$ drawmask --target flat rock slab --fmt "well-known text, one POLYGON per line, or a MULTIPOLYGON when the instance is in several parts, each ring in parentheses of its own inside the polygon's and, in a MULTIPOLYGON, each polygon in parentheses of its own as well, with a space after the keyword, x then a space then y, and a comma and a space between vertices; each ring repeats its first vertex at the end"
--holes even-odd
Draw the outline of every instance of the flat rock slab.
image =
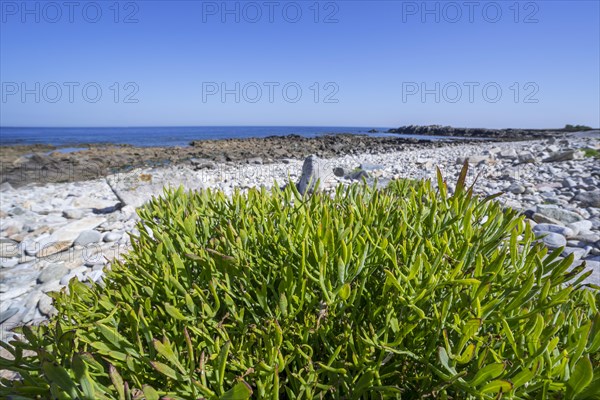
POLYGON ((88 230, 81 232, 76 239, 74 243, 77 245, 84 246, 91 244, 96 243, 100 241, 102 237, 101 233, 95 230, 88 230))
POLYGON ((98 210, 113 209, 117 204, 117 199, 111 200, 90 198, 86 197, 80 197, 75 199, 71 205, 75 209, 87 209, 98 210))
POLYGON ((73 242, 71 241, 54 241, 56 242, 49 243, 43 246, 35 255, 39 258, 45 258, 62 252, 68 249, 72 246, 73 242))
POLYGON ((62 264, 52 264, 47 266, 42 270, 37 279, 37 282, 41 284, 49 282, 54 280, 58 281, 65 275, 69 272, 68 268, 62 264))
POLYGON ((19 312, 19 309, 17 308, 8 308, 8 309, 2 312, 0 312, 0 324, 1 324, 19 312))
POLYGON ((536 237, 542 241, 545 245, 551 249, 555 249, 557 248, 566 246, 567 242, 565 237, 557 233, 551 232, 545 232, 537 231, 535 233, 536 237))
POLYGON ((62 252, 70 248, 82 232, 92 230, 106 221, 104 217, 86 217, 70 223, 60 228, 51 234, 43 236, 35 240, 31 245, 27 246, 25 250, 28 254, 43 258, 62 252))
POLYGON ((559 221, 564 224, 572 223, 577 222, 583 220, 583 217, 575 212, 560 208, 555 205, 545 205, 541 204, 536 206, 536 212, 545 216, 559 221))
POLYGON ((106 218, 100 217, 87 217, 68 224, 54 232, 51 236, 57 240, 55 241, 68 241, 72 242, 84 231, 92 230, 103 223, 106 222, 106 218))

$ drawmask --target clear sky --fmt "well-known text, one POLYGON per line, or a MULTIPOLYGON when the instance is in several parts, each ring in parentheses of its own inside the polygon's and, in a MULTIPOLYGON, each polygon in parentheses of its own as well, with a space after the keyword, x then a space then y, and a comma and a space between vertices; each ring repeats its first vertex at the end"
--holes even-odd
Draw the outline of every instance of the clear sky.
POLYGON ((2 86, 0 126, 158 126, 225 125, 396 126, 412 124, 438 124, 475 127, 560 127, 568 123, 600 126, 600 1, 415 1, 245 1, 237 2, 175 1, 17 2, 1 0, 0 75, 2 86))

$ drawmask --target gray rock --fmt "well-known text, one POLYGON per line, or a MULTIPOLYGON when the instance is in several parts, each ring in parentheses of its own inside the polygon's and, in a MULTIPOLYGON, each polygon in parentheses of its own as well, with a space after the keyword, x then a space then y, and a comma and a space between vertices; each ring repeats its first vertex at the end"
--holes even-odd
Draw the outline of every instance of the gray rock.
POLYGON ((104 274, 102 270, 94 270, 90 272, 89 272, 87 276, 89 280, 94 281, 92 282, 97 282, 101 281, 104 274))
POLYGON ((83 267, 79 267, 72 270, 67 274, 61 278, 60 283, 61 285, 66 286, 72 278, 76 278, 81 282, 85 280, 85 275, 88 271, 88 268, 81 266, 83 267))
POLYGON ((68 268, 63 264, 50 264, 43 269, 39 275, 37 279, 38 283, 43 284, 55 280, 60 280, 63 276, 69 272, 68 268))
POLYGON ((16 219, 13 219, 1 224, 1 230, 5 232, 8 235, 14 234, 18 233, 22 231, 24 227, 24 223, 20 220, 16 219))
POLYGON ((557 233, 563 236, 569 237, 574 235, 574 231, 567 227, 563 226, 544 223, 541 223, 536 225, 533 229, 534 232, 550 232, 557 233))
POLYGON ((504 150, 499 153, 499 157, 504 158, 506 158, 513 159, 518 157, 516 150, 512 149, 506 149, 508 150, 504 150))
POLYGON ((591 230, 593 226, 592 222, 588 220, 580 220, 582 221, 578 221, 568 224, 568 227, 574 230, 576 235, 580 232, 586 232, 591 230))
POLYGON ((44 220, 45 223, 49 225, 53 225, 53 226, 65 224, 68 221, 65 217, 54 214, 55 215, 48 215, 44 220))
POLYGON ((87 230, 82 232, 81 232, 77 238, 76 238, 74 243, 77 245, 84 246, 90 244, 99 242, 102 238, 102 234, 99 232, 95 230, 87 230))
POLYGON ((1 184, 0 185, 0 192, 8 192, 14 190, 12 186, 9 182, 5 182, 1 184))
POLYGON ((570 178, 565 178, 562 183, 563 187, 568 188, 576 188, 578 185, 576 181, 570 178))
POLYGON ((3 259, 5 258, 0 258, 0 268, 10 268, 15 267, 18 263, 19 265, 19 259, 17 258, 9 258, 3 259))
POLYGON ((52 241, 44 243, 44 245, 38 247, 33 249, 33 251, 36 251, 35 256, 39 258, 44 258, 52 256, 52 255, 60 253, 67 250, 72 246, 73 242, 71 241, 56 241, 52 240, 52 241))
POLYGON ((80 209, 68 209, 70 210, 64 210, 62 215, 66 218, 71 219, 82 219, 85 215, 86 214, 84 210, 80 209))
POLYGON ((469 162, 468 163, 473 165, 477 165, 491 161, 493 159, 488 155, 479 155, 481 156, 477 156, 459 157, 456 161, 456 165, 460 165, 464 164, 465 160, 469 162))
POLYGON ((576 248, 570 247, 566 247, 561 254, 563 257, 567 257, 571 254, 573 254, 575 260, 578 260, 584 258, 589 252, 589 250, 583 248, 575 247, 576 248))
POLYGON ((560 162, 572 160, 579 159, 583 158, 583 153, 577 150, 570 149, 572 150, 568 150, 561 152, 557 152, 542 160, 542 161, 547 163, 550 162, 560 162))
POLYGON ((25 324, 29 323, 30 322, 34 319, 36 315, 37 307, 36 305, 32 305, 25 309, 26 310, 21 318, 21 322, 25 324))
POLYGON ((563 225, 561 222, 553 218, 551 218, 539 213, 534 213, 532 217, 533 220, 537 223, 546 223, 556 225, 563 225))
POLYGON ((50 317, 56 314, 57 310, 56 309, 53 305, 53 299, 49 296, 45 294, 42 294, 38 302, 38 308, 41 313, 42 314, 47 316, 50 317))
POLYGON ((345 175, 345 171, 344 168, 341 167, 337 167, 333 169, 333 171, 334 175, 338 177, 343 177, 345 175))
POLYGON ((586 266, 585 271, 592 270, 592 274, 583 282, 585 283, 592 284, 600 286, 600 262, 596 261, 585 260, 581 261, 574 262, 573 267, 580 265, 584 262, 586 266))
POLYGON ((535 157, 532 153, 528 152, 523 152, 518 154, 518 162, 522 164, 527 163, 534 163, 536 162, 536 158, 535 157))
POLYGON ((322 161, 315 155, 311 155, 306 158, 303 164, 302 170, 302 174, 297 184, 298 191, 302 194, 312 191, 316 185, 317 181, 321 181, 320 183, 322 186, 324 175, 321 166, 322 161))
POLYGON ((575 240, 577 240, 588 243, 595 243, 599 241, 600 241, 600 234, 592 233, 580 233, 572 238, 575 240))
POLYGON ((360 163, 359 169, 361 169, 365 171, 372 171, 385 169, 383 165, 368 163, 362 163, 361 165, 360 163))
POLYGON ((209 169, 216 169, 217 167, 216 163, 209 159, 199 158, 193 158, 191 159, 190 160, 191 164, 195 167, 196 170, 209 169))
POLYGON ((16 216, 22 215, 25 214, 26 211, 22 208, 17 206, 12 208, 8 211, 9 215, 16 216))
POLYGON ((364 178, 366 179, 370 178, 370 176, 367 171, 361 170, 357 170, 347 175, 346 178, 352 180, 360 180, 364 178))
POLYGON ((103 237, 103 241, 106 242, 114 242, 119 240, 124 235, 120 232, 107 232, 103 237))
POLYGON ((18 242, 8 239, 0 239, 0 257, 5 258, 18 257, 21 253, 20 246, 18 242))
POLYGON ((583 191, 576 195, 573 200, 578 202, 585 207, 591 207, 600 208, 600 189, 596 189, 596 190, 584 192, 583 191))
POLYGON ((1 312, 0 313, 0 324, 4 323, 6 321, 12 317, 19 312, 19 308, 13 307, 11 307, 6 310, 1 312))
POLYGON ((508 187, 507 191, 514 194, 522 194, 524 193, 526 189, 524 186, 517 183, 515 183, 508 187))
POLYGON ((259 157, 252 157, 254 158, 249 158, 247 161, 248 164, 252 164, 261 165, 263 164, 263 159, 259 157))
POLYGON ((566 246, 566 238, 558 233, 537 231, 535 236, 540 239, 546 246, 552 249, 566 246))
POLYGON ((91 216, 70 223, 54 232, 53 232, 52 236, 55 241, 64 242, 74 242, 83 231, 92 230, 98 226, 106 221, 106 219, 102 217, 91 216))
POLYGON ((11 300, 9 299, 17 298, 23 295, 29 291, 30 290, 30 286, 22 286, 18 287, 14 287, 7 291, 2 293, 2 301, 11 300))
POLYGON ((585 242, 578 240, 573 239, 569 239, 567 242, 567 247, 577 247, 584 248, 588 246, 589 244, 585 242))
POLYGON ((559 221, 566 224, 575 222, 583 220, 583 217, 576 213, 559 207, 555 205, 538 205, 536 208, 536 212, 559 221))

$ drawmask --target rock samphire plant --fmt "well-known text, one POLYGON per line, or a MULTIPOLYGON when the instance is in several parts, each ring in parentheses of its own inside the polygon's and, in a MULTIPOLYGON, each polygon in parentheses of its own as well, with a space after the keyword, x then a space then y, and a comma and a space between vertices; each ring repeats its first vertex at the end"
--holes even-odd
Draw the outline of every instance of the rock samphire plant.
POLYGON ((58 314, 45 327, 21 328, 27 340, 2 344, 15 360, 0 359, 0 368, 18 371, 21 380, 1 382, 0 397, 58 399, 364 399, 403 398, 489 399, 502 397, 519 399, 598 398, 600 391, 600 321, 598 288, 584 286, 584 266, 570 269, 572 258, 559 259, 560 250, 550 252, 536 241, 529 226, 514 210, 505 210, 492 198, 479 199, 464 184, 465 168, 452 195, 438 173, 438 183, 395 181, 381 191, 363 184, 339 189, 333 196, 318 192, 301 196, 291 184, 285 189, 255 190, 226 197, 222 192, 171 190, 139 211, 142 221, 131 252, 106 275, 104 287, 71 281, 67 290, 54 295, 58 314))

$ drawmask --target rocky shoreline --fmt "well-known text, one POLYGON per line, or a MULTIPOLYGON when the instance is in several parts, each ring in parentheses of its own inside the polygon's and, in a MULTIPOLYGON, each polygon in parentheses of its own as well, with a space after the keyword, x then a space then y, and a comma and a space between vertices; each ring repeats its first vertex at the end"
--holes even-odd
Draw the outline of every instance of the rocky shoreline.
MULTIPOLYGON (((5 182, 0 187, 0 322, 1 340, 7 340, 16 325, 40 323, 54 313, 51 298, 45 293, 62 289, 72 278, 85 282, 102 282, 103 274, 113 260, 118 259, 131 248, 130 234, 138 234, 136 208, 153 196, 159 195, 165 186, 183 185, 189 189, 217 188, 230 195, 234 190, 262 186, 268 187, 301 180, 305 157, 311 153, 309 173, 321 178, 323 190, 332 190, 336 185, 378 180, 380 186, 392 179, 405 178, 427 179, 435 177, 435 167, 439 166, 450 183, 455 181, 465 159, 471 165, 469 181, 479 176, 476 187, 477 194, 486 195, 502 192, 498 200, 526 215, 536 234, 550 248, 564 247, 563 256, 573 254, 577 264, 584 260, 593 272, 587 282, 600 285, 600 136, 597 131, 585 136, 570 135, 528 142, 414 143, 390 141, 365 151, 373 143, 368 140, 350 152, 346 146, 356 145, 355 140, 336 139, 321 149, 322 141, 298 140, 309 143, 295 151, 293 147, 277 148, 278 139, 269 139, 269 148, 258 153, 258 146, 266 147, 264 141, 256 140, 257 154, 248 153, 234 142, 203 143, 190 147, 189 160, 166 166, 147 166, 89 180, 68 176, 63 183, 24 181, 20 186, 5 182), (216 154, 225 150, 231 159, 219 159, 216 154), (342 146, 334 152, 333 145, 342 146)), ((139 158, 159 150, 128 148, 126 154, 140 153, 139 158)), ((77 152, 69 156, 77 159, 77 152)))
POLYGON ((424 126, 416 125, 410 125, 393 129, 389 129, 386 133, 401 134, 438 136, 471 138, 482 138, 500 141, 505 141, 545 139, 550 137, 563 135, 567 132, 563 129, 499 129, 477 128, 462 128, 449 126, 435 125, 424 126))
MULTIPOLYGON (((159 166, 186 165, 210 167, 215 163, 225 164, 230 163, 267 164, 279 162, 289 159, 305 158, 312 153, 324 159, 346 155, 371 154, 446 146, 456 141, 452 138, 436 141, 397 137, 393 135, 382 136, 347 134, 336 134, 309 138, 296 135, 256 138, 195 141, 184 147, 135 147, 127 145, 104 144, 104 145, 79 144, 71 146, 80 149, 74 152, 65 152, 73 149, 62 149, 46 145, 18 146, 3 146, 0 156, 0 183, 7 182, 16 188, 31 183, 55 183, 90 180, 104 177, 111 174, 126 172, 136 168, 159 166)), ((460 143, 475 143, 482 138, 477 138, 473 135, 464 135, 460 143)), ((490 135, 486 140, 493 141, 503 139, 500 135, 490 135)), ((556 134, 544 131, 544 137, 550 137, 556 134)), ((522 135, 517 139, 524 140, 528 136, 522 135)))

